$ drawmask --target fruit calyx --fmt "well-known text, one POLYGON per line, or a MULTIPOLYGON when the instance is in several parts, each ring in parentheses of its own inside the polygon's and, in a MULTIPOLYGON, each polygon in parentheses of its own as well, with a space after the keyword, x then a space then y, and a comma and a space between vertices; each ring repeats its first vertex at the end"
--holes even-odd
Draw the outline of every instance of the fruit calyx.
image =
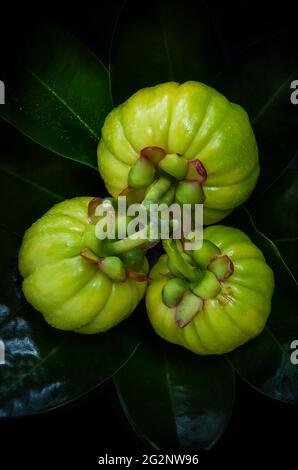
POLYGON ((170 270, 174 276, 181 277, 191 282, 197 281, 201 279, 203 275, 202 271, 191 263, 191 259, 189 259, 188 255, 182 251, 181 246, 181 241, 179 244, 179 240, 168 239, 163 241, 163 246, 168 256, 168 265, 170 270))
MULTIPOLYGON (((111 198, 107 198, 103 199, 99 197, 95 197, 89 202, 87 210, 88 216, 88 224, 85 230, 86 245, 90 247, 96 254, 100 256, 119 255, 135 248, 142 248, 145 252, 152 243, 158 243, 158 239, 152 239, 149 237, 150 231, 150 225, 143 227, 131 235, 127 236, 127 229, 130 218, 117 212, 117 199, 111 198), (107 226, 103 225, 105 232, 107 227, 108 231, 114 227, 114 238, 96 236, 96 224, 103 218, 110 218, 107 226), (121 230, 122 236, 118 238, 118 231, 121 230), (99 212, 100 205, 102 210, 99 212), (98 245, 96 249, 94 245, 98 245)), ((101 233, 102 226, 98 229, 101 233)))
POLYGON ((189 324, 198 314, 204 310, 204 303, 210 299, 216 298, 221 294, 222 288, 222 284, 227 278, 233 274, 234 268, 232 261, 227 255, 222 255, 218 247, 208 240, 204 240, 200 248, 193 251, 185 252, 181 241, 172 239, 163 241, 163 246, 168 256, 167 264, 170 272, 169 277, 163 288, 162 295, 163 303, 170 308, 174 308, 175 322, 179 328, 183 328, 189 324))
POLYGON ((122 260, 118 257, 114 256, 99 257, 89 248, 87 247, 80 252, 80 256, 85 260, 91 264, 94 264, 101 271, 112 280, 119 282, 125 282, 128 278, 139 282, 143 282, 147 280, 147 276, 142 272, 138 272, 126 267, 122 260))
POLYGON ((207 173, 201 161, 198 159, 189 160, 178 153, 167 153, 163 148, 151 146, 142 149, 139 157, 131 168, 128 175, 128 187, 121 192, 121 195, 131 194, 138 189, 147 188, 144 198, 145 205, 159 202, 164 197, 171 187, 175 189, 168 195, 167 202, 169 204, 175 201, 180 204, 190 203, 189 204, 203 203, 205 198, 202 185, 207 180, 207 173))

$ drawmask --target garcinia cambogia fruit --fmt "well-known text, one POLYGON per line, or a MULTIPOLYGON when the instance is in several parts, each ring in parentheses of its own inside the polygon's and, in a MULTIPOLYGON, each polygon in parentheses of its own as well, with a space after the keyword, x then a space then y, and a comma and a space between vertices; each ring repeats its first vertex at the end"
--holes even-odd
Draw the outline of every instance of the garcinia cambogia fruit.
POLYGON ((95 233, 95 224, 100 218, 94 216, 95 207, 103 201, 99 198, 78 197, 55 205, 25 232, 19 255, 19 269, 23 279, 23 292, 28 302, 37 310, 42 313, 46 321, 55 328, 89 334, 103 332, 113 327, 130 315, 144 295, 147 283, 148 264, 141 247, 133 246, 128 239, 118 240, 99 240, 95 233))
POLYGON ((163 244, 167 254, 162 255, 150 273, 150 280, 146 296, 146 305, 149 318, 156 333, 169 342, 180 345, 198 354, 223 354, 233 350, 261 333, 269 316, 274 285, 273 271, 266 263, 262 253, 242 231, 227 226, 215 225, 205 229, 203 233, 204 240, 201 247, 188 253, 192 260, 182 256, 181 249, 176 240, 164 240, 163 244), (189 264, 189 271, 185 269, 185 264, 189 264))
POLYGON ((259 174, 258 148, 247 114, 241 106, 230 102, 213 88, 191 80, 182 84, 171 82, 139 90, 125 102, 117 107, 107 116, 102 131, 102 135, 98 148, 98 162, 99 170, 109 192, 113 196, 129 194, 138 202, 144 199, 146 203, 156 202, 179 203, 204 203, 204 225, 218 222, 247 199, 254 188, 259 174))

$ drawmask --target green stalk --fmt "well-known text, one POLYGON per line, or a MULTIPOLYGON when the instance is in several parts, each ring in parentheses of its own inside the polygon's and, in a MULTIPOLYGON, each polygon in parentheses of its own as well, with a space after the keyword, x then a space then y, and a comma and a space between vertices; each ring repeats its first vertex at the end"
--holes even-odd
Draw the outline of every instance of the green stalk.
POLYGON ((176 270, 180 272, 182 276, 192 282, 198 281, 203 277, 203 273, 200 269, 193 266, 188 262, 186 260, 182 255, 177 246, 174 240, 171 239, 163 241, 163 246, 169 258, 174 265, 176 270))
POLYGON ((146 244, 149 240, 147 236, 148 226, 139 231, 123 239, 115 241, 107 240, 109 241, 105 243, 104 250, 106 254, 120 254, 133 248, 135 248, 146 244))
POLYGON ((153 203, 158 203, 158 202, 165 193, 169 190, 173 183, 173 180, 169 177, 165 176, 161 176, 149 187, 147 193, 146 191, 145 197, 143 201, 143 204, 145 207, 153 203))

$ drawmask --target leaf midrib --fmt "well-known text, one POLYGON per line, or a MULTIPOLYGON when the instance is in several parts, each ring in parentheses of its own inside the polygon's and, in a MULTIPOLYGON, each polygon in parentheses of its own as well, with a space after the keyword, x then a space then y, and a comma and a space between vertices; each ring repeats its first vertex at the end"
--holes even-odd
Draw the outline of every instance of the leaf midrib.
POLYGON ((298 69, 298 67, 296 67, 287 77, 282 83, 279 87, 269 98, 265 103, 263 106, 256 115, 251 121, 252 125, 255 125, 257 122, 267 110, 274 102, 275 100, 281 93, 288 83, 290 79, 294 76, 298 69))
POLYGON ((243 205, 243 208, 247 214, 255 231, 268 242, 271 246, 274 253, 280 260, 283 265, 291 277, 294 282, 297 287, 298 285, 298 281, 297 281, 295 276, 283 258, 278 248, 272 240, 259 230, 256 226, 252 216, 247 208, 243 205))
POLYGON ((43 192, 46 193, 52 197, 61 201, 65 198, 59 194, 56 193, 24 177, 7 168, 0 165, 0 171, 1 171, 19 180, 28 185, 33 187, 33 188, 43 192))
POLYGON ((97 142, 99 137, 98 136, 95 130, 91 128, 87 122, 68 104, 66 100, 65 100, 49 85, 40 77, 33 71, 30 69, 26 69, 27 72, 41 85, 56 98, 59 102, 65 106, 68 111, 72 114, 89 133, 94 141, 97 142))

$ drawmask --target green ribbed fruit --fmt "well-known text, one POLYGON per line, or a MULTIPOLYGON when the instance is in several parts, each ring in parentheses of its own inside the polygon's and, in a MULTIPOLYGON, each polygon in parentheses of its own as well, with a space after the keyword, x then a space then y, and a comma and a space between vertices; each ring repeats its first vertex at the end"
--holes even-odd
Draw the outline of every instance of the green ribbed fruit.
MULTIPOLYGON (((217 222, 222 219, 247 199, 255 187, 259 173, 258 149, 253 131, 247 114, 241 106, 230 102, 221 94, 207 85, 193 81, 182 83, 169 82, 139 90, 125 102, 113 110, 106 118, 98 148, 98 164, 101 175, 110 194, 116 196, 128 186, 129 173, 136 179, 136 171, 138 176, 138 187, 142 186, 147 187, 146 177, 134 166, 142 154, 143 158, 148 158, 154 167, 154 171, 150 172, 150 181, 167 171, 173 180, 173 185, 184 176, 179 161, 175 170, 175 155, 188 162, 195 160, 200 162, 199 174, 192 167, 185 176, 186 180, 198 179, 202 185, 203 194, 200 198, 204 203, 204 221, 206 225, 217 222), (171 165, 163 164, 162 159, 171 154, 171 165)), ((180 194, 178 202, 188 197, 180 194)))
MULTIPOLYGON (((167 285, 167 298, 172 298, 176 292, 171 292, 171 286, 175 291, 175 273, 171 272, 171 264, 167 261, 172 252, 165 246, 168 254, 162 255, 150 274, 150 281, 146 296, 146 303, 148 315, 152 325, 157 334, 171 343, 180 345, 198 354, 206 355, 211 354, 222 354, 233 350, 261 333, 265 325, 271 309, 271 299, 274 288, 274 278, 272 270, 267 264, 262 253, 242 231, 234 228, 218 225, 205 228, 203 237, 219 249, 212 252, 208 244, 210 259, 206 262, 206 249, 204 254, 204 258, 206 267, 202 268, 203 278, 194 283, 187 279, 184 293, 179 291, 180 304, 175 303, 171 309, 165 302, 163 296, 167 285)), ((192 258, 200 259, 199 255, 192 258)))

